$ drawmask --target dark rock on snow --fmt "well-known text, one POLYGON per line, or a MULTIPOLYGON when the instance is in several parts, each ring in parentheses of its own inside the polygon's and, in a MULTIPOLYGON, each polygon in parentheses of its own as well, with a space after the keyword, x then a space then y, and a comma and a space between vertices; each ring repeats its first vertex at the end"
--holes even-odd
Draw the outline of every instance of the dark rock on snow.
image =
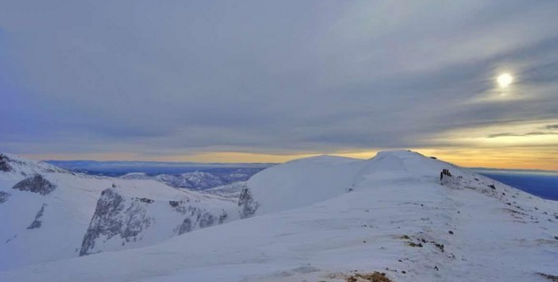
POLYGON ((0 171, 6 172, 10 172, 12 169, 13 168, 9 165, 9 161, 8 157, 2 154, 0 154, 0 171))
POLYGON ((6 202, 11 195, 12 194, 10 194, 6 192, 0 191, 0 204, 6 202))
POLYGON ((96 243, 104 243, 100 240, 107 241, 114 237, 123 245, 133 242, 141 241, 146 229, 151 228, 168 228, 168 230, 161 229, 162 232, 174 233, 174 235, 179 235, 197 229, 223 223, 227 220, 228 215, 224 210, 219 214, 194 205, 189 200, 179 201, 157 201, 146 198, 127 198, 118 193, 118 188, 110 188, 103 191, 97 203, 96 209, 82 242, 80 256, 92 254, 103 248, 95 248, 96 243), (164 227, 157 225, 158 215, 149 211, 154 208, 160 207, 165 205, 169 213, 179 213, 182 219, 175 226, 169 227, 164 227))
POLYGON ((44 196, 49 194, 56 189, 56 185, 52 183, 39 174, 32 177, 27 178, 14 185, 13 188, 14 189, 22 191, 27 191, 40 194, 44 196))
POLYGON ((26 228, 29 229, 35 229, 40 228, 42 224, 42 220, 41 219, 44 213, 45 207, 48 205, 44 204, 43 204, 41 208, 36 215, 34 221, 26 228))
POLYGON ((88 255, 90 250, 94 248, 96 239, 101 235, 105 235, 110 238, 120 233, 123 225, 122 221, 114 216, 124 209, 123 198, 113 189, 107 189, 102 192, 97 204, 96 209, 88 229, 87 230, 83 240, 80 252, 80 256, 88 255))
POLYGON ((246 218, 250 217, 255 214, 259 206, 258 202, 254 200, 252 194, 248 188, 244 188, 241 193, 239 199, 238 206, 243 208, 239 211, 240 215, 240 218, 246 218))

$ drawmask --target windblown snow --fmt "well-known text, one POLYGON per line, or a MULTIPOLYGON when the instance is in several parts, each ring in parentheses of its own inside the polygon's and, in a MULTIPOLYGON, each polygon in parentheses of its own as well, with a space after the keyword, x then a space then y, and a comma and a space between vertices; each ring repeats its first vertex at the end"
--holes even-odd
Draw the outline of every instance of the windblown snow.
MULTIPOLYGON (((3 255, 10 250, 10 256, 1 256, 0 265, 5 271, 0 273, 0 281, 288 281, 375 281, 355 277, 356 273, 382 272, 393 281, 550 281, 558 276, 558 203, 538 198, 448 163, 426 157, 410 151, 390 151, 380 153, 369 161, 325 156, 293 161, 266 169, 234 189, 240 200, 220 195, 221 191, 199 195, 216 202, 204 201, 206 207, 233 202, 237 216, 248 218, 192 231, 142 247, 71 258, 70 251, 59 256, 30 260, 28 256, 34 249, 57 244, 58 236, 66 236, 65 229, 84 232, 95 209, 76 202, 76 196, 90 198, 89 204, 94 207, 102 191, 114 191, 104 185, 94 186, 90 180, 77 181, 69 173, 41 174, 57 187, 51 194, 44 195, 11 189, 21 179, 2 172, 1 191, 11 194, 0 206, 1 225, 10 225, 7 210, 18 225, 5 230, 18 230, 14 242, 22 237, 29 246, 0 250, 3 255), (58 206, 58 224, 40 237, 28 237, 36 230, 47 230, 48 212, 58 206), (25 267, 14 268, 13 258, 26 261, 25 267), (35 220, 42 221, 40 229, 27 229, 35 220), (68 227, 61 220, 75 223, 76 227, 68 227), (439 177, 445 168, 452 174, 439 177)), ((130 198, 146 198, 163 201, 182 197, 169 187, 134 184, 115 183, 130 198)), ((113 179, 97 179, 106 183, 112 185, 113 179)), ((3 232, 3 238, 12 236, 3 232)))

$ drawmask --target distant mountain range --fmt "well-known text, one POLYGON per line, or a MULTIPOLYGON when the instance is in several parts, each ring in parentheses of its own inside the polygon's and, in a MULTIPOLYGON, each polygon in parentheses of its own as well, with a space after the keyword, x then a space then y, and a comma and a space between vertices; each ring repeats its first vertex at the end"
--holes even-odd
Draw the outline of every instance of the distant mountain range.
POLYGON ((204 163, 182 162, 152 162, 130 161, 101 161, 79 160, 66 161, 54 160, 47 160, 46 162, 58 167, 77 172, 82 172, 94 175, 117 176, 121 176, 130 173, 140 172, 152 176, 162 174, 169 174, 173 175, 196 171, 209 172, 215 174, 224 173, 224 174, 237 172, 242 173, 253 174, 261 170, 276 164, 273 163, 204 163))
POLYGON ((145 180, 149 179, 164 183, 172 187, 196 190, 204 190, 227 185, 239 182, 245 182, 253 175, 262 170, 276 164, 268 163, 190 163, 168 162, 140 162, 118 161, 56 161, 45 161, 45 162, 70 171, 92 175, 118 177, 122 179, 134 180, 145 180))

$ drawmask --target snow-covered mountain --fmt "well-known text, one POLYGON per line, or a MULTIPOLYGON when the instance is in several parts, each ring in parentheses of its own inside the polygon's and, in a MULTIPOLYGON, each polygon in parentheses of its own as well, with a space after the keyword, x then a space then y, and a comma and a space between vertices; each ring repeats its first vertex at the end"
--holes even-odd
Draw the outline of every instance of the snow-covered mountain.
POLYGON ((112 251, 147 246, 193 230, 223 223, 231 220, 238 219, 237 205, 235 200, 193 193, 188 193, 172 199, 155 199, 135 196, 137 192, 113 187, 102 191, 90 224, 84 236, 80 251, 80 256, 106 251, 112 251))
POLYGON ((236 202, 239 198, 241 193, 247 188, 246 183, 247 182, 235 182, 233 183, 205 190, 203 191, 206 193, 217 195, 222 197, 234 199, 236 202))
POLYGON ((75 257, 105 251, 112 251, 147 246, 196 229, 218 224, 238 218, 238 207, 236 199, 170 187, 160 182, 149 179, 123 179, 76 174, 45 163, 26 160, 13 155, 1 154, 0 159, 0 257, 0 271, 26 265, 75 257))
POLYGON ((0 272, 0 281, 169 281, 455 281, 554 281, 558 275, 558 203, 538 198, 453 165, 408 151, 381 152, 369 161, 325 156, 293 161, 264 170, 253 177, 240 190, 241 216, 249 218, 191 232, 148 247, 91 255, 0 272), (449 173, 440 178, 445 168, 449 173))
POLYGON ((47 173, 69 173, 69 171, 62 169, 44 162, 38 162, 24 159, 12 154, 0 153, 0 171, 5 178, 13 178, 17 179, 23 176, 28 176, 36 174, 47 173))
POLYGON ((213 173, 198 171, 190 172, 178 174, 161 174, 153 176, 148 175, 145 173, 141 173, 135 172, 126 174, 120 177, 123 179, 152 179, 166 184, 172 187, 179 188, 183 188, 195 190, 204 190, 232 184, 238 182, 243 182, 248 180, 253 175, 250 173, 241 173, 237 172, 227 173, 221 173, 217 174, 213 173))

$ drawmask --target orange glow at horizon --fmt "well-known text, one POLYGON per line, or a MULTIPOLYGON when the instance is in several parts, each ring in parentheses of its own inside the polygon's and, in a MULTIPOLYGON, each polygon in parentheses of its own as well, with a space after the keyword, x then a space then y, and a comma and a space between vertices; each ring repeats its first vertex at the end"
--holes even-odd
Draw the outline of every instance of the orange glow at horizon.
MULTIPOLYGON (((540 148, 539 149, 515 147, 502 149, 493 148, 410 148, 428 157, 432 156, 465 167, 478 167, 512 169, 534 169, 558 171, 558 149, 540 148)), ((270 154, 235 152, 209 152, 189 155, 172 155, 153 157, 147 157, 140 154, 130 153, 77 154, 68 154, 22 155, 26 157, 39 160, 55 159, 60 160, 93 160, 106 161, 110 160, 131 161, 162 161, 166 162, 239 163, 281 163, 297 159, 321 155, 320 153, 294 154, 270 154)), ((330 155, 362 159, 368 159, 374 157, 379 150, 344 152, 331 152, 330 155)))
MULTIPOLYGON (((513 122, 476 127, 454 129, 443 132, 420 141, 426 144, 440 144, 437 146, 408 148, 427 156, 434 156, 440 159, 465 167, 478 167, 512 169, 533 169, 558 171, 558 130, 553 129, 558 120, 540 120, 534 121, 513 122)), ((367 150, 360 150, 348 148, 344 150, 330 151, 318 151, 294 153, 289 152, 281 153, 272 153, 229 151, 212 151, 185 153, 164 152, 160 153, 122 152, 47 154, 27 154, 22 156, 39 160, 55 160, 147 161, 221 163, 281 163, 292 160, 325 154, 362 159, 368 159, 374 157, 378 151, 391 149, 371 148, 367 150)))

